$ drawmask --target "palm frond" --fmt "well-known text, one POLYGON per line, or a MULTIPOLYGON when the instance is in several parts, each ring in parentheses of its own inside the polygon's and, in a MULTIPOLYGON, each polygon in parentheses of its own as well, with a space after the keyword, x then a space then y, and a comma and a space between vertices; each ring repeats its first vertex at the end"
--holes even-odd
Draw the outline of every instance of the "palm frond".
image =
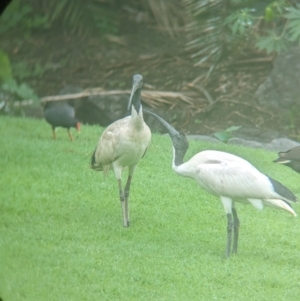
POLYGON ((171 39, 176 37, 178 31, 182 28, 184 17, 184 12, 181 5, 180 1, 172 0, 146 0, 145 2, 151 11, 159 27, 170 35, 171 39))
POLYGON ((49 24, 62 24, 63 28, 67 29, 72 33, 78 33, 85 36, 89 30, 97 30, 103 33, 114 33, 117 29, 117 18, 115 10, 113 10, 113 5, 107 1, 103 0, 88 0, 84 1, 80 0, 54 0, 50 1, 28 0, 21 0, 25 1, 34 8, 35 8, 39 11, 43 11, 48 18, 49 24))
POLYGON ((255 16, 258 6, 263 6, 258 9, 261 13, 268 3, 261 4, 259 0, 182 0, 190 21, 186 26, 186 29, 188 41, 185 49, 190 53, 190 57, 194 60, 194 66, 208 66, 207 78, 215 68, 221 63, 227 63, 230 55, 232 56, 240 47, 241 41, 245 42, 246 38, 245 32, 256 22, 255 16), (252 9, 255 5, 256 9, 252 9))
POLYGON ((207 62, 213 62, 210 69, 209 74, 214 69, 216 65, 223 57, 227 50, 228 44, 228 38, 227 29, 225 23, 225 19, 228 15, 228 9, 230 0, 216 0, 212 1, 208 0, 183 0, 184 5, 186 8, 187 13, 192 21, 186 27, 189 42, 187 44, 186 50, 191 53, 191 58, 195 61, 194 66, 200 66, 207 62))

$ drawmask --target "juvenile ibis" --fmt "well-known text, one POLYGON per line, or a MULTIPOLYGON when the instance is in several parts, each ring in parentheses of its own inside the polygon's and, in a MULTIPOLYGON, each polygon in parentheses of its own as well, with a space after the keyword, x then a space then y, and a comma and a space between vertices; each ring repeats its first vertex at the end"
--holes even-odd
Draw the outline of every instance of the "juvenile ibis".
POLYGON ((189 146, 188 141, 185 134, 178 132, 168 123, 164 119, 149 111, 144 110, 144 113, 150 114, 161 122, 167 130, 171 138, 173 145, 173 158, 172 167, 175 172, 182 176, 191 178, 197 181, 200 186, 210 193, 220 197, 227 216, 227 234, 226 257, 230 256, 232 240, 232 231, 234 234, 232 252, 236 254, 238 244, 239 224, 240 224, 235 206, 235 202, 240 202, 246 204, 251 204, 256 208, 262 210, 264 205, 267 206, 285 210, 294 216, 297 216, 289 203, 298 201, 295 195, 287 188, 277 181, 263 174, 247 161, 235 155, 221 151, 209 150, 202 151, 193 156, 189 161, 183 163, 183 159, 189 146))
POLYGON ((297 146, 285 152, 279 152, 278 155, 279 157, 272 162, 283 164, 291 168, 295 171, 299 173, 300 173, 300 146, 297 146))
POLYGON ((70 131, 71 126, 72 127, 76 128, 78 132, 80 131, 80 127, 81 125, 78 119, 75 118, 75 111, 73 107, 69 104, 66 102, 56 101, 52 101, 54 102, 48 102, 45 104, 44 111, 44 115, 46 120, 51 126, 52 127, 53 139, 56 139, 56 135, 55 131, 56 127, 62 127, 67 129, 69 136, 70 140, 73 141, 73 137, 70 131))
POLYGON ((121 203, 123 218, 123 223, 124 227, 129 226, 129 205, 128 201, 129 197, 131 181, 136 167, 140 160, 145 154, 151 139, 151 131, 144 121, 141 102, 141 91, 143 84, 143 77, 138 74, 133 76, 132 89, 128 105, 128 110, 131 110, 131 115, 116 121, 107 127, 104 131, 93 154, 91 161, 91 168, 97 170, 102 170, 105 176, 112 167, 119 186, 119 195, 121 203), (121 179, 123 167, 128 167, 129 171, 124 191, 123 189, 121 179))

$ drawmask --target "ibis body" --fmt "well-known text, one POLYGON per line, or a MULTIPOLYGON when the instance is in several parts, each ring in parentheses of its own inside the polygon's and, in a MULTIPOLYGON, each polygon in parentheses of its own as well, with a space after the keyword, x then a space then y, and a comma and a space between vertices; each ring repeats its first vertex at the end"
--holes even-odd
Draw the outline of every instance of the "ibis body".
POLYGON ((279 157, 272 162, 283 164, 291 168, 295 171, 299 173, 300 173, 300 146, 297 146, 285 152, 279 152, 278 155, 279 157))
POLYGON ((107 127, 102 134, 92 157, 91 164, 91 168, 104 171, 105 176, 112 167, 119 186, 119 193, 123 216, 123 226, 129 226, 129 206, 128 201, 132 177, 138 163, 145 154, 151 139, 151 131, 144 121, 140 96, 143 83, 143 77, 138 74, 133 76, 133 84, 128 106, 131 111, 131 115, 116 121, 107 127), (127 166, 129 170, 127 180, 124 191, 123 189, 121 179, 122 171, 127 166))
POLYGON ((298 201, 295 195, 287 188, 277 181, 263 174, 247 161, 235 155, 221 151, 209 150, 202 151, 193 156, 189 161, 183 162, 184 156, 188 148, 188 141, 185 135, 176 131, 173 127, 160 117, 153 113, 148 111, 144 111, 159 120, 166 128, 172 140, 173 146, 173 160, 172 167, 174 171, 180 175, 194 179, 201 187, 210 193, 220 198, 227 216, 227 234, 226 257, 230 256, 232 240, 232 232, 234 232, 234 237, 232 250, 233 254, 237 252, 239 225, 239 221, 235 206, 236 202, 247 204, 251 204, 256 208, 261 210, 265 206, 271 207, 284 210, 296 217, 296 213, 292 208, 290 203, 298 201))
POLYGON ((44 111, 44 115, 46 120, 51 126, 52 127, 53 139, 56 139, 56 135, 55 130, 58 127, 62 127, 67 129, 69 136, 69 137, 72 142, 73 138, 73 137, 70 131, 72 127, 76 128, 78 132, 80 131, 80 127, 81 125, 78 119, 75 118, 75 111, 73 107, 69 104, 66 102, 56 101, 52 101, 54 102, 48 102, 45 104, 44 111))

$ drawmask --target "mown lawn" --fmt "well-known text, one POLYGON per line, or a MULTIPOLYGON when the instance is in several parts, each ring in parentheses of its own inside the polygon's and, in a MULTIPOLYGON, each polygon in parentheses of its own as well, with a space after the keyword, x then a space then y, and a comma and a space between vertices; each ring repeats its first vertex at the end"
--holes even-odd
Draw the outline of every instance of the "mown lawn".
MULTIPOLYGON (((133 180, 130 199, 131 226, 123 229, 117 184, 112 172, 106 180, 101 174, 89 169, 89 160, 103 128, 93 126, 83 126, 82 133, 71 143, 65 130, 59 129, 56 142, 52 140, 50 126, 43 120, 0 117, 0 295, 4 301, 77 300, 156 300, 300 300, 300 221, 285 212, 268 208, 260 212, 250 206, 236 205, 241 220, 239 253, 228 260, 225 259, 226 217, 220 201, 199 188, 192 180, 178 176, 171 169, 172 146, 169 137, 154 134, 148 152, 138 167, 133 180)), ((196 141, 191 141, 186 160, 200 150, 209 149, 224 150, 239 155, 248 160, 264 172, 288 186, 295 194, 300 195, 300 175, 285 167, 272 163, 276 153, 227 145, 217 145, 196 141)), ((300 213, 299 204, 293 207, 300 213)))

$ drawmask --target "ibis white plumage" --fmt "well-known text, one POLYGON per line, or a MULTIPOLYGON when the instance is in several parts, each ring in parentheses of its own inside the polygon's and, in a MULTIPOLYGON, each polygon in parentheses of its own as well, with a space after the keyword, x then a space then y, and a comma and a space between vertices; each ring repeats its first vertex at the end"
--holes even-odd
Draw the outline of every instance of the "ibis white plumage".
POLYGON ((230 257, 233 231, 233 241, 232 252, 236 254, 238 244, 239 224, 240 224, 235 207, 235 202, 240 202, 245 204, 250 203, 256 208, 261 210, 265 206, 267 206, 285 210, 294 216, 297 216, 290 203, 298 201, 295 195, 286 187, 277 181, 263 174, 247 161, 235 155, 220 151, 210 150, 202 151, 193 156, 188 162, 182 162, 189 145, 186 136, 182 133, 177 132, 174 128, 163 119, 152 112, 143 110, 153 116, 161 122, 166 128, 172 140, 173 146, 173 160, 172 167, 174 171, 180 175, 194 179, 203 188, 210 193, 220 197, 222 203, 227 216, 227 234, 226 257, 230 257))
POLYGON ((129 226, 129 205, 128 201, 132 177, 136 167, 140 160, 145 154, 151 139, 151 131, 144 121, 143 117, 141 101, 141 90, 143 83, 143 78, 140 74, 133 75, 133 83, 128 105, 128 109, 131 109, 131 115, 116 121, 107 127, 104 131, 93 154, 91 161, 91 168, 98 170, 102 170, 106 176, 110 168, 112 168, 119 185, 119 193, 122 209, 124 227, 129 226), (122 171, 127 166, 129 170, 127 182, 124 191, 121 182, 122 171))

